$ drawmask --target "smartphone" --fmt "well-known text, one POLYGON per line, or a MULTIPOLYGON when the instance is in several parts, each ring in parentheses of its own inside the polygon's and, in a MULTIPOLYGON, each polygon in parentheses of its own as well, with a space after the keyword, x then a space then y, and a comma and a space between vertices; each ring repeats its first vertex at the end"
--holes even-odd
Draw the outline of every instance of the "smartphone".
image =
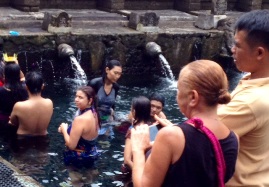
POLYGON ((149 130, 150 132, 149 131, 150 135, 150 141, 154 141, 158 132, 161 128, 161 125, 157 124, 159 125, 151 125, 149 126, 149 130))

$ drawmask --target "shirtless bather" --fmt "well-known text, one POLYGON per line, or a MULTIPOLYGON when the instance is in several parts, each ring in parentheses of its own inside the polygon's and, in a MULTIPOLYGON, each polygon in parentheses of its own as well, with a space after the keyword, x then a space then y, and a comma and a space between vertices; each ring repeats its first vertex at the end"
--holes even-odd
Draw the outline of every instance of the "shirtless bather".
POLYGON ((17 135, 46 135, 48 126, 50 122, 53 112, 53 105, 52 100, 41 97, 41 91, 43 88, 43 82, 42 75, 37 72, 30 72, 26 74, 26 81, 25 81, 27 89, 29 95, 29 99, 25 101, 18 102, 14 105, 13 110, 10 117, 11 124, 18 126, 17 135))

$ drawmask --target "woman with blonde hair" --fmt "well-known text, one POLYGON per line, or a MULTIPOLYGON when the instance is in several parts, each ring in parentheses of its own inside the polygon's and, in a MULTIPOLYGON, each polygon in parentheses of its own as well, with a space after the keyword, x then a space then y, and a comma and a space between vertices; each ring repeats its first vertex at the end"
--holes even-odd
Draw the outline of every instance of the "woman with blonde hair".
POLYGON ((145 159, 145 153, 151 146, 149 138, 149 127, 145 125, 138 126, 131 131, 131 137, 133 161, 133 165, 132 176, 135 187, 148 186, 190 187, 188 186, 197 187, 203 186, 210 187, 223 187, 226 182, 230 179, 234 172, 238 149, 238 139, 235 133, 229 130, 222 122, 218 120, 217 111, 218 104, 225 104, 229 102, 231 98, 228 92, 228 83, 226 75, 222 68, 217 63, 207 60, 200 60, 189 63, 181 70, 178 80, 178 90, 176 99, 181 112, 189 119, 179 125, 174 125, 166 119, 162 119, 156 116, 155 117, 160 123, 166 126, 159 131, 152 147, 151 153, 147 159, 145 159))

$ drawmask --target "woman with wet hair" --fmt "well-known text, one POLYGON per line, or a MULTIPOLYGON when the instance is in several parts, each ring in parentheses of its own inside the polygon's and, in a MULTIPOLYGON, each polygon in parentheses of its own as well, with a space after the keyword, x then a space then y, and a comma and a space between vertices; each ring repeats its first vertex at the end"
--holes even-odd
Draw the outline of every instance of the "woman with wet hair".
POLYGON ((131 129, 142 124, 146 124, 149 125, 151 124, 150 120, 151 116, 150 117, 151 109, 151 104, 149 99, 143 96, 139 96, 132 99, 131 108, 131 114, 133 117, 133 121, 131 126, 127 132, 126 136, 124 152, 124 163, 122 166, 122 171, 125 172, 130 172, 133 166, 132 156, 131 147, 131 138, 130 140, 131 134, 131 129))
POLYGON ((58 129, 58 132, 63 134, 65 142, 67 149, 64 153, 64 161, 67 165, 71 163, 75 165, 86 164, 91 164, 97 159, 99 154, 97 150, 96 143, 96 139, 98 136, 98 131, 100 127, 100 122, 98 113, 96 111, 96 99, 95 92, 92 87, 88 86, 83 86, 77 89, 75 99, 75 103, 78 109, 75 115, 75 118, 70 126, 66 123, 61 123, 58 129))
POLYGON ((4 84, 0 89, 0 128, 8 125, 9 117, 12 111, 14 104, 19 101, 24 101, 28 99, 28 94, 26 90, 25 86, 20 80, 20 67, 17 63, 13 62, 8 62, 4 67, 4 84))
POLYGON ((135 187, 148 186, 190 187, 188 186, 197 187, 203 186, 210 187, 224 187, 224 185, 233 175, 238 152, 238 138, 236 134, 228 129, 218 118, 217 113, 217 108, 219 104, 225 104, 229 102, 231 98, 228 92, 228 83, 226 75, 221 66, 212 61, 206 60, 200 60, 189 63, 180 72, 177 85, 178 89, 176 99, 181 112, 189 119, 179 125, 175 125, 170 122, 155 115, 156 120, 165 126, 158 132, 153 147, 150 143, 149 134, 149 128, 146 124, 138 126, 131 131, 131 138, 133 161, 132 179, 135 187), (145 159, 145 151, 152 147, 151 153, 147 159, 145 159))
POLYGON ((111 123, 114 119, 114 114, 116 98, 118 93, 119 87, 120 86, 116 83, 121 76, 122 72, 122 67, 119 61, 115 60, 109 60, 105 66, 105 69, 102 77, 95 78, 91 80, 88 84, 89 86, 93 87, 97 95, 98 100, 97 109, 98 112, 100 116, 102 127, 99 132, 100 135, 110 133, 110 135, 113 135, 113 130, 111 125, 110 127, 110 121, 111 123))

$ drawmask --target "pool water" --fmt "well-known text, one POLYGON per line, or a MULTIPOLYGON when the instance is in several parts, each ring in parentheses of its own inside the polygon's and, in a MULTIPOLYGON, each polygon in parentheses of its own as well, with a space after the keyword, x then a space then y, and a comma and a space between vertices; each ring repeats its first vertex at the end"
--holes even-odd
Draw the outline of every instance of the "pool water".
MULTIPOLYGON (((100 157, 93 167, 89 168, 68 166, 64 165, 63 160, 63 152, 65 148, 63 136, 57 132, 57 130, 61 122, 71 123, 76 110, 74 102, 74 96, 79 81, 71 79, 63 79, 47 84, 42 95, 51 99, 54 105, 54 111, 52 119, 48 129, 49 135, 45 140, 33 140, 32 143, 36 143, 35 146, 30 146, 32 142, 27 142, 23 145, 17 145, 17 149, 13 148, 8 137, 0 137, 0 155, 7 160, 20 169, 26 174, 34 178, 45 187, 72 186, 133 186, 130 182, 130 176, 122 174, 120 168, 123 161, 123 152, 124 148, 125 134, 114 129, 114 136, 102 136, 98 137, 98 146, 101 153, 100 157)), ((172 81, 162 78, 153 76, 149 77, 139 77, 123 76, 119 82, 121 86, 117 100, 116 109, 116 114, 117 122, 113 125, 119 125, 120 121, 124 121, 130 110, 130 104, 133 97, 141 95, 147 96, 156 91, 164 95, 166 100, 164 112, 173 123, 179 123, 185 120, 179 110, 175 99, 176 95, 176 81, 172 81)))

